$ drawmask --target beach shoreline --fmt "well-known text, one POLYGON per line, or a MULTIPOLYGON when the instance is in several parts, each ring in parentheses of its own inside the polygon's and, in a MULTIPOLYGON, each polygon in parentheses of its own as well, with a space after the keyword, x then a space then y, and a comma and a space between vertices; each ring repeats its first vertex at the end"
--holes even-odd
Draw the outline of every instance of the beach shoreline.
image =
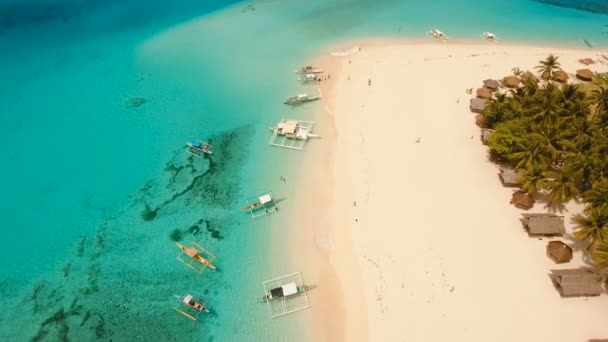
MULTIPOLYGON (((519 219, 522 211, 508 204, 512 189, 503 187, 497 177, 498 167, 487 160, 487 153, 479 138, 480 132, 468 107, 470 97, 464 89, 481 87, 484 79, 499 79, 512 73, 512 67, 529 70, 550 53, 556 54, 567 72, 588 68, 597 71, 608 71, 607 64, 582 65, 576 60, 587 57, 598 58, 605 50, 543 47, 527 45, 479 42, 440 42, 405 39, 374 39, 339 43, 325 49, 314 63, 332 77, 318 85, 323 98, 317 117, 322 140, 314 142, 304 158, 310 166, 302 176, 302 186, 307 194, 298 198, 306 224, 294 224, 293 246, 302 253, 294 264, 307 271, 307 278, 319 286, 311 295, 313 307, 309 311, 312 341, 352 341, 383 340, 436 341, 448 338, 471 341, 552 339, 564 342, 608 335, 599 321, 608 317, 606 296, 587 299, 561 299, 547 276, 550 269, 573 267, 583 264, 581 253, 568 265, 554 265, 544 255, 546 240, 531 239, 522 231, 519 219), (584 317, 584 328, 549 331, 535 327, 534 323, 517 322, 519 329, 510 332, 507 326, 522 317, 544 314, 550 308, 549 318, 558 319, 560 314, 584 317), (513 260, 487 258, 495 249, 487 239, 522 252, 513 260), (343 50, 355 46, 361 47, 360 52, 344 57, 329 56, 329 52, 343 50), (487 236, 485 222, 492 222, 495 236, 487 236), (529 303, 528 310, 523 311, 517 305, 521 300, 529 303), (518 284, 508 280, 506 273, 524 281, 518 284), (458 235, 451 234, 450 226, 460 231, 458 235), (487 213, 479 213, 477 209, 485 206, 487 213)), ((580 206, 568 204, 567 219, 581 210, 580 206)), ((538 205, 530 212, 547 212, 538 205)))

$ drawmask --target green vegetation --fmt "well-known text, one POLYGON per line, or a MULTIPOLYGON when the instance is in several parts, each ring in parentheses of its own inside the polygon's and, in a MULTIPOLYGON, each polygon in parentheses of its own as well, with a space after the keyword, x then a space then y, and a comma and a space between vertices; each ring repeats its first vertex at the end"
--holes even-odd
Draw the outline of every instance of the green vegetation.
POLYGON ((504 93, 497 93, 489 100, 483 113, 483 122, 494 131, 488 141, 489 152, 492 159, 510 165, 522 174, 521 188, 531 195, 543 194, 549 205, 557 206, 572 200, 580 200, 586 204, 584 212, 573 219, 577 226, 575 237, 590 242, 590 250, 598 266, 608 269, 608 176, 608 77, 599 73, 592 84, 580 85, 556 83, 552 81, 554 72, 559 69, 558 57, 550 55, 536 67, 540 75, 540 83, 530 72, 522 73, 522 86, 504 93))

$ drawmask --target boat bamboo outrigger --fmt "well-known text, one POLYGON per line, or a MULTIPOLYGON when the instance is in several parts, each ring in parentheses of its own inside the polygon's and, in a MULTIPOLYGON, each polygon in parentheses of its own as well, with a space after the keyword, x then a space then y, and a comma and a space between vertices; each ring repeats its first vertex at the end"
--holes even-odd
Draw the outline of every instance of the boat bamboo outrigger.
POLYGON ((253 218, 273 213, 279 210, 278 201, 279 203, 280 199, 275 197, 271 192, 269 192, 250 198, 245 201, 245 207, 241 208, 241 211, 248 211, 253 218))
POLYGON ((200 274, 204 269, 208 267, 214 270, 217 268, 212 263, 216 258, 216 256, 194 242, 191 243, 192 247, 187 247, 177 242, 176 241, 176 245, 181 249, 182 253, 178 254, 177 259, 185 265, 200 274))
POLYGON ((289 97, 284 103, 284 104, 291 105, 297 105, 309 102, 315 101, 321 98, 319 97, 321 96, 311 96, 306 93, 302 94, 297 94, 299 95, 289 97))
POLYGON ((439 40, 447 40, 448 38, 442 31, 435 29, 431 29, 431 30, 427 32, 432 38, 439 40))
POLYGON ((290 119, 287 120, 283 119, 278 123, 276 127, 270 127, 269 129, 273 134, 269 142, 270 145, 287 148, 302 150, 304 150, 305 142, 310 138, 319 138, 320 136, 312 132, 315 122, 309 121, 302 121, 290 119))
POLYGON ((271 318, 275 318, 300 311, 310 307, 310 303, 307 292, 312 288, 304 284, 303 278, 300 272, 290 274, 263 282, 264 294, 261 298, 261 302, 266 302, 271 318))
POLYGON ((185 309, 181 309, 173 307, 174 310, 182 315, 195 321, 199 318, 198 317, 202 312, 209 313, 210 311, 203 302, 193 297, 194 296, 189 294, 184 296, 174 295, 186 308, 185 309))
POLYGON ((319 69, 312 66, 305 66, 295 70, 295 73, 300 74, 319 74, 325 72, 321 69, 319 69))
POLYGON ((493 42, 497 41, 497 39, 496 35, 490 32, 483 32, 481 35, 481 36, 484 40, 493 42))
POLYGON ((186 151, 192 155, 197 157, 201 157, 205 154, 211 155, 214 153, 210 150, 212 146, 208 143, 203 141, 197 140, 198 141, 191 142, 187 142, 186 145, 187 146, 186 151))

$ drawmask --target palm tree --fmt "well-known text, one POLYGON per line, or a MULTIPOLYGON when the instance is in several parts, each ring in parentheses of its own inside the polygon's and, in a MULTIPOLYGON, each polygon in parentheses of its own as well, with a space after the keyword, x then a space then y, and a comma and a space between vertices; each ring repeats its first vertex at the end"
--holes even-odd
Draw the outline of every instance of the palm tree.
POLYGON ((595 247, 593 251, 593 258, 595 262, 595 265, 599 267, 604 272, 608 271, 608 243, 606 242, 599 242, 595 247))
POLYGON ((608 209, 608 180, 604 180, 594 184, 591 189, 585 192, 583 198, 584 202, 595 208, 599 208, 608 209))
POLYGON ((573 220, 577 225, 574 235, 579 240, 590 240, 590 248, 593 249, 600 243, 608 243, 608 210, 601 208, 591 208, 585 211, 585 214, 579 214, 574 217, 573 220))
POLYGON ((537 165, 531 164, 524 169, 520 169, 522 176, 520 187, 529 194, 532 195, 536 194, 538 191, 543 189, 546 187, 545 178, 545 173, 543 168, 537 165))
POLYGON ((551 54, 543 61, 539 61, 539 65, 535 67, 540 73, 541 78, 545 79, 546 80, 551 80, 553 76, 553 72, 558 69, 559 69, 560 64, 558 61, 558 57, 557 57, 552 54, 551 54))
POLYGON ((548 199, 549 204, 553 205, 565 203, 577 196, 578 192, 576 184, 576 180, 572 173, 565 169, 558 171, 550 171, 546 173, 547 180, 546 181, 546 188, 549 190, 548 199))
POLYGON ((604 87, 600 87, 599 89, 593 90, 592 94, 591 95, 591 101, 592 99, 594 106, 595 104, 595 114, 597 115, 608 111, 608 88, 604 87))

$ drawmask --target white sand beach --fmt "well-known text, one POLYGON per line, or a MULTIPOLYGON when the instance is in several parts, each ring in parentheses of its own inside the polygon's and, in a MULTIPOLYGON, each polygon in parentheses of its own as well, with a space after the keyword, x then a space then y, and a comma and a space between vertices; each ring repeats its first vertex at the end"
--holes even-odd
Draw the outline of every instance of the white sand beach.
MULTIPOLYGON (((579 249, 570 263, 557 265, 545 255, 548 240, 528 237, 520 222, 522 211, 509 204, 512 188, 504 188, 499 180, 497 166, 489 162, 469 105, 470 96, 464 92, 468 88, 480 88, 483 80, 511 75, 514 67, 529 71, 550 53, 558 55, 563 69, 569 73, 585 67, 595 71, 608 71, 608 65, 597 63, 586 67, 576 61, 581 58, 598 58, 600 51, 508 45, 500 43, 376 41, 352 44, 361 47, 361 51, 346 57, 323 56, 318 63, 331 74, 331 79, 321 83, 325 111, 320 114, 319 128, 323 138, 311 144, 304 158, 316 171, 302 179, 308 196, 294 199, 303 210, 293 220, 297 234, 293 241, 299 259, 292 262, 317 288, 311 292, 312 308, 305 313, 314 326, 313 341, 584 341, 590 338, 608 338, 608 296, 585 298, 561 298, 549 278, 549 270, 576 267, 584 263, 579 249)), ((564 213, 568 233, 573 230, 569 219, 582 208, 573 204, 564 213)), ((542 203, 537 203, 530 213, 547 212, 542 203)), ((563 241, 573 244, 568 236, 563 241)), ((345 51, 349 46, 334 49, 345 51)))

